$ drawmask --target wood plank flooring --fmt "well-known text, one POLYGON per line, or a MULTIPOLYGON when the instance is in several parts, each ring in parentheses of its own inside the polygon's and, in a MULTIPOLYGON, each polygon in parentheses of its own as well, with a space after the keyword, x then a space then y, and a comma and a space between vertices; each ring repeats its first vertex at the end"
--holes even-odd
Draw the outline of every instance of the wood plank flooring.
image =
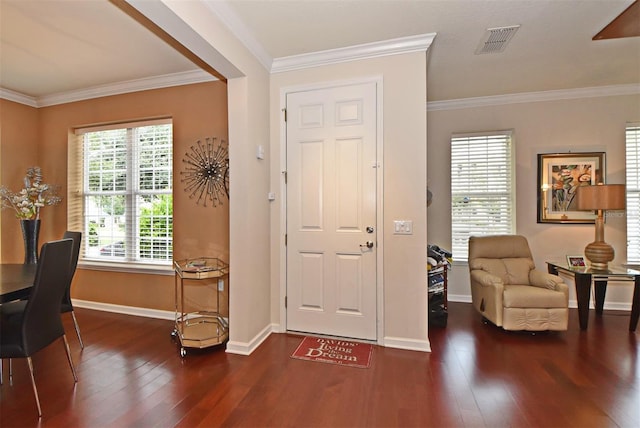
POLYGON ((370 369, 349 368, 289 358, 301 339, 295 335, 274 334, 250 357, 228 354, 221 349, 191 350, 185 359, 180 358, 177 345, 171 339, 172 322, 80 309, 76 310, 86 349, 80 350, 69 315, 63 316, 79 380, 75 385, 60 341, 33 357, 43 414, 39 422, 25 360, 14 360, 12 385, 8 378, 8 365, 4 363, 4 383, 1 387, 0 420, 1 427, 41 426, 55 427, 389 427, 640 427, 640 363, 638 333, 628 332, 629 313, 609 312, 598 318, 592 312, 588 331, 579 331, 576 311, 571 309, 569 331, 557 333, 510 333, 482 323, 470 304, 450 303, 448 327, 430 329, 431 353, 375 347, 370 369))

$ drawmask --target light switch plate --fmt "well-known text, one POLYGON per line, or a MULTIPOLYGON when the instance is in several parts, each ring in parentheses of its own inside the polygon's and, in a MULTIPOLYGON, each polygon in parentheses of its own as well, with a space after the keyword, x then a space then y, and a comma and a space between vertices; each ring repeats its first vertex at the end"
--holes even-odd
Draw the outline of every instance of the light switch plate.
POLYGON ((413 232, 413 222, 409 220, 395 220, 394 223, 394 234, 401 235, 411 235, 413 232))

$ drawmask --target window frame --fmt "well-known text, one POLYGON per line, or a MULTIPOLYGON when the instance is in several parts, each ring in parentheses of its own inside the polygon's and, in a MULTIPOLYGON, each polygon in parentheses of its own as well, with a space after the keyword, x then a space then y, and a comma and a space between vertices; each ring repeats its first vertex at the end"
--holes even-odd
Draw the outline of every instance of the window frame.
MULTIPOLYGON (((96 192, 90 192, 88 186, 88 176, 85 177, 85 171, 88 171, 88 156, 85 156, 84 137, 87 133, 112 130, 125 129, 128 134, 136 128, 157 125, 171 125, 171 146, 169 150, 169 178, 168 183, 169 189, 158 189, 146 190, 139 188, 139 182, 133 183, 140 169, 137 146, 128 143, 126 150, 127 170, 126 189, 121 193, 125 198, 127 207, 136 207, 135 200, 142 194, 149 196, 167 194, 174 195, 173 122, 170 117, 145 120, 113 123, 111 124, 76 128, 70 132, 69 140, 68 173, 68 216, 67 226, 69 230, 81 230, 85 236, 78 263, 79 268, 110 271, 145 273, 168 275, 173 274, 173 213, 170 214, 171 234, 169 239, 170 251, 169 258, 165 260, 153 259, 146 260, 139 258, 139 249, 136 249, 137 258, 122 259, 93 257, 84 254, 88 244, 88 230, 86 201, 88 197, 104 194, 104 191, 96 192), (135 174, 131 175, 132 170, 136 170, 135 174)), ((127 209, 124 214, 128 228, 125 228, 125 240, 140 243, 139 215, 134 213, 132 209, 127 209)), ((128 138, 129 142, 134 141, 128 138)))
MULTIPOLYGON (((452 134, 450 141, 451 181, 450 189, 451 193, 451 247, 453 260, 455 264, 459 263, 466 264, 468 260, 468 237, 473 236, 482 236, 498 234, 513 234, 516 230, 516 209, 515 140, 513 130, 499 130, 497 131, 452 134), (506 221, 499 223, 497 227, 470 227, 470 223, 466 221, 456 221, 458 213, 468 212, 473 205, 467 205, 473 197, 486 199, 475 207, 485 208, 487 215, 483 218, 487 220, 497 215, 490 212, 499 206, 497 217, 500 218, 507 214, 506 221), (472 183, 477 183, 471 171, 459 181, 468 181, 466 189, 462 184, 456 185, 459 175, 460 168, 482 159, 482 152, 486 160, 479 168, 475 168, 476 173, 484 169, 495 172, 493 178, 487 178, 482 188, 475 189, 472 183), (504 149, 496 149, 491 153, 477 151, 478 147, 473 148, 474 144, 478 145, 482 144, 487 145, 504 144, 504 149), (470 156, 467 163, 457 159, 465 157, 457 153, 456 145, 470 156), (504 159, 502 163, 496 163, 500 158, 504 159), (506 152, 500 155, 500 151, 506 152)), ((467 218, 479 218, 474 215, 466 215, 467 218)))
POLYGON ((640 265, 640 161, 640 123, 635 123, 627 123, 625 129, 625 162, 626 206, 625 210, 626 216, 626 238, 627 264, 640 265))

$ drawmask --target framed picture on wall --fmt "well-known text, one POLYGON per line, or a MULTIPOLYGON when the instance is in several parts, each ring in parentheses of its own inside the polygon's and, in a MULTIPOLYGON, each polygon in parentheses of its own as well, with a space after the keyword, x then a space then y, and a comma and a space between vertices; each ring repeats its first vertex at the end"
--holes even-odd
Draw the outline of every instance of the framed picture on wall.
POLYGON ((547 154, 538 154, 537 223, 594 223, 596 216, 594 212, 588 211, 580 211, 576 209, 576 194, 579 187, 594 185, 604 182, 605 172, 605 152, 587 152, 583 153, 547 154))

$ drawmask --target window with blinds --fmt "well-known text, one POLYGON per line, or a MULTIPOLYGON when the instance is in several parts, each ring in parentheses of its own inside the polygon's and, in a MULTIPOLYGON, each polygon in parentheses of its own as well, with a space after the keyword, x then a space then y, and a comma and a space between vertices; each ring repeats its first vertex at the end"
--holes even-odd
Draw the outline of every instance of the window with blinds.
POLYGON ((515 180, 513 154, 513 140, 511 131, 500 131, 491 133, 453 135, 451 139, 451 180, 452 252, 454 261, 468 261, 468 240, 470 236, 478 236, 515 233, 515 209, 514 204, 515 180))
POLYGON ((640 263, 640 161, 640 122, 633 124, 628 124, 626 130, 626 208, 627 230, 627 262, 636 264, 640 263))
POLYGON ((80 257, 81 262, 105 262, 115 264, 138 264, 171 265, 173 257, 173 198, 172 194, 173 164, 172 122, 170 118, 140 122, 76 129, 74 147, 70 149, 69 174, 69 229, 83 231, 83 246, 80 257))

